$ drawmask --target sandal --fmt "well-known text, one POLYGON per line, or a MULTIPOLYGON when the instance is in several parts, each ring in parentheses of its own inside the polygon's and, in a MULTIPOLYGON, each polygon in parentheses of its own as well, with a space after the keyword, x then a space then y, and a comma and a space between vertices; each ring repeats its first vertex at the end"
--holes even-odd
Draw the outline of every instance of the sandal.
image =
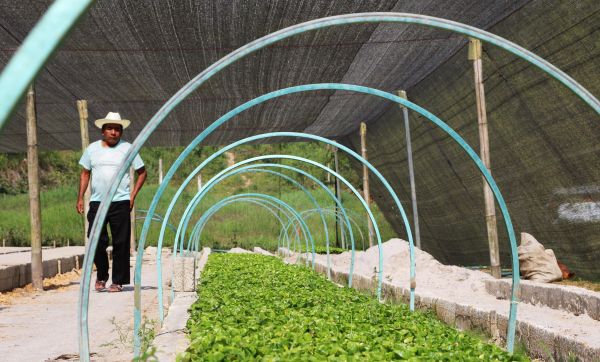
POLYGON ((106 281, 98 280, 96 280, 95 285, 95 290, 99 292, 102 292, 106 287, 106 281))
POLYGON ((121 285, 115 284, 111 284, 108 290, 109 293, 120 292, 123 290, 123 286, 121 285))

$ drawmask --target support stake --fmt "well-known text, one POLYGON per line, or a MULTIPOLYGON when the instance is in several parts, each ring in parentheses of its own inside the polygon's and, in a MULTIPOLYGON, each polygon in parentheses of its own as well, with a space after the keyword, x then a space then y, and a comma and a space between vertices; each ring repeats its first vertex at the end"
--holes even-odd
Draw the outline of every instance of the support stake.
MULTIPOLYGON (((369 175, 367 167, 363 164, 363 192, 364 198, 370 208, 371 202, 369 184, 369 175)), ((367 127, 365 123, 361 121, 360 128, 361 150, 361 156, 367 161, 367 146, 366 139, 367 127)), ((373 226, 371 220, 367 217, 368 227, 368 235, 369 247, 373 247, 373 226)))
MULTIPOLYGON (((344 234, 341 229, 342 228, 342 224, 340 220, 339 209, 336 203, 335 209, 336 211, 335 219, 336 217, 336 246, 340 246, 339 242, 340 234, 341 236, 341 247, 345 249, 345 239, 344 234)), ((340 187, 340 180, 337 178, 335 178, 335 195, 338 200, 340 205, 342 205, 342 197, 340 187)), ((339 164, 338 151, 337 147, 333 147, 335 172, 340 174, 339 168, 339 164)))
MULTIPOLYGON (((411 197, 413 214, 414 226, 416 248, 422 249, 421 244, 419 224, 417 203, 416 196, 416 190, 414 174, 414 170, 412 152, 412 145, 409 121, 408 114, 408 110, 405 106, 401 106, 403 114, 405 129, 407 149, 407 155, 409 171, 409 175, 411 191, 411 197)), ((407 99, 406 91, 400 90, 398 92, 398 96, 407 99)))
MULTIPOLYGON (((135 255, 136 247, 136 229, 135 225, 136 221, 136 209, 135 204, 130 213, 130 221, 131 225, 130 232, 130 255, 135 255)), ((135 172, 133 167, 130 167, 129 171, 130 183, 130 190, 134 190, 135 186, 135 172)))
MULTIPOLYGON (((89 144, 88 116, 87 100, 78 100, 77 105, 80 121, 80 129, 81 135, 82 151, 85 151, 89 144)), ((91 175, 90 177, 90 181, 85 193, 84 194, 84 199, 83 203, 84 209, 83 216, 84 228, 83 232, 84 238, 84 245, 87 247, 89 241, 88 239, 87 232, 89 227, 89 223, 87 219, 87 214, 89 210, 89 206, 91 191, 91 175)))
MULTIPOLYGON (((488 127, 483 80, 481 55, 482 49, 480 39, 470 39, 468 56, 469 60, 473 60, 474 78, 479 129, 480 151, 480 156, 485 166, 491 173, 489 148, 488 127)), ((483 186, 485 206, 485 215, 489 246, 490 262, 491 275, 496 278, 501 278, 501 274, 497 228, 494 197, 484 177, 483 182, 483 186)))
POLYGON ((27 152, 28 181, 29 191, 30 215, 31 229, 31 275, 33 288, 37 290, 43 290, 43 272, 41 234, 41 215, 38 156, 37 149, 37 132, 36 119, 35 96, 34 87, 32 83, 29 87, 27 94, 26 110, 27 122, 27 141, 28 145, 27 152))
POLYGON ((158 166, 159 170, 157 171, 159 171, 158 176, 159 174, 159 179, 158 181, 159 185, 162 184, 163 180, 163 163, 162 158, 159 158, 159 162, 158 166))

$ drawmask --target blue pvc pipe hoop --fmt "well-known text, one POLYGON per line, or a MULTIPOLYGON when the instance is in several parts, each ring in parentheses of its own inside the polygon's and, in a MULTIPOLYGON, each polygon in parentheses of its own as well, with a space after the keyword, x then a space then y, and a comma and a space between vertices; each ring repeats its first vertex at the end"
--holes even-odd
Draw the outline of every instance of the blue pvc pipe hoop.
MULTIPOLYGON (((203 186, 189 203, 181 218, 177 233, 177 235, 180 235, 181 240, 179 241, 182 246, 183 244, 188 224, 193 212, 205 195, 215 186, 227 178, 235 175, 239 172, 232 172, 230 173, 222 171, 203 186)), ((318 208, 319 206, 315 199, 303 186, 299 185, 311 199, 318 208)), ((314 266, 314 240, 311 234, 309 233, 313 251, 313 268, 314 266)), ((299 220, 307 229, 308 227, 303 218, 302 219, 298 213, 299 220)), ((323 217, 323 223, 325 228, 325 232, 327 233, 327 229, 325 221, 323 217)), ((226 170, 237 168, 233 166, 226 170)), ((245 170, 237 170, 236 171, 242 172, 245 170)), ((178 242, 177 237, 174 241, 178 242)))
MULTIPOLYGON (((320 205, 309 191, 301 184, 292 178, 282 173, 275 171, 267 169, 261 168, 256 168, 252 169, 236 170, 236 172, 227 175, 227 177, 241 174, 242 173, 265 173, 273 175, 280 177, 289 182, 293 185, 299 188, 311 201, 316 207, 316 209, 319 213, 324 226, 325 238, 327 244, 329 242, 327 226, 327 223, 325 219, 320 205)), ((197 222, 194 227, 196 229, 197 222)), ((194 234, 194 231, 191 232, 194 234)))
MULTIPOLYGON (((79 338, 80 360, 89 360, 89 339, 87 322, 87 312, 93 255, 98 241, 100 229, 97 225, 102 225, 107 213, 109 202, 116 192, 119 182, 127 171, 135 156, 152 133, 175 107, 193 91, 215 74, 229 65, 255 51, 283 39, 305 32, 333 26, 360 23, 386 22, 415 24, 448 30, 469 36, 500 47, 538 67, 570 89, 596 112, 600 114, 600 102, 588 91, 565 73, 548 62, 529 51, 503 38, 474 27, 448 20, 422 15, 398 13, 365 13, 361 14, 349 14, 319 19, 292 26, 256 40, 227 55, 202 72, 179 91, 156 113, 134 142, 112 183, 103 198, 91 231, 91 237, 86 253, 79 298, 79 338)), ((0 129, 2 128, 26 88, 72 26, 92 2, 88 0, 68 11, 49 11, 26 39, 0 76, 0 94, 7 95, 0 110, 0 129), (31 72, 17 66, 26 62, 28 57, 32 60, 31 72), (45 43, 44 51, 40 52, 36 45, 45 43), (51 32, 53 26, 59 31, 51 32)), ((72 4, 67 0, 59 0, 51 9, 69 9, 62 6, 72 4)), ((509 351, 513 351, 514 337, 509 331, 507 345, 509 351)), ((511 313, 510 320, 517 316, 511 313)))
MULTIPOLYGON (((343 183, 349 187, 351 191, 355 194, 364 207, 366 212, 370 215, 372 221, 375 226, 378 224, 372 215, 366 203, 358 191, 344 178, 330 169, 314 161, 299 157, 286 155, 268 155, 266 156, 260 156, 245 160, 229 167, 216 175, 208 182, 203 187, 194 197, 190 202, 186 210, 182 216, 182 220, 184 220, 184 226, 187 221, 191 212, 197 205, 206 192, 220 181, 231 172, 250 163, 271 158, 284 159, 291 159, 307 163, 320 168, 340 179, 343 183)), ((294 170, 294 168, 289 166, 283 165, 272 164, 271 167, 279 167, 287 169, 294 170)), ((351 262, 350 269, 350 275, 352 275, 353 269, 353 262, 351 262)), ((163 241, 159 239, 159 251, 163 241)), ((351 241, 354 251, 354 241, 352 237, 351 241)), ((380 256, 380 268, 381 270, 382 260, 380 256)), ((263 167, 264 165, 260 164, 255 167, 263 167)), ((352 282, 351 276, 349 279, 350 286, 352 282)), ((314 264, 314 249, 313 251, 313 266, 314 264)), ((225 152, 226 149, 219 150, 225 152)), ((381 241, 379 237, 379 246, 381 241)), ((185 234, 184 230, 181 234, 185 234)), ((374 228, 378 231, 377 227, 374 228)))
MULTIPOLYGON (((249 159, 229 167, 213 177, 194 197, 189 203, 192 207, 188 207, 182 216, 184 230, 179 234, 184 235, 187 222, 191 213, 197 206, 206 193, 214 186, 228 177, 237 174, 238 172, 253 171, 252 169, 262 167, 275 167, 295 171, 308 177, 319 184, 325 190, 339 203, 339 202, 327 187, 321 182, 313 176, 306 172, 297 168, 291 166, 276 164, 265 164, 245 165, 256 160, 266 158, 265 156, 249 159)), ((354 252, 355 248, 352 230, 349 231, 352 250, 352 254, 349 273, 349 286, 352 287, 352 279, 354 263, 354 252)), ((328 168, 321 165, 326 172, 332 173, 335 177, 339 176, 341 181, 350 186, 351 191, 356 195, 361 195, 348 181, 328 168)), ((158 250, 157 255, 161 250, 163 240, 159 239, 158 244, 158 250)), ((345 218, 348 219, 344 208, 340 207, 345 218)), ((377 225, 375 219, 372 219, 374 225, 377 225)), ((313 249, 313 266, 314 264, 314 247, 313 249)), ((218 152, 225 152, 227 149, 223 149, 218 152)), ((327 239, 326 241, 327 250, 329 249, 327 239)), ((307 159, 299 158, 305 162, 307 162, 307 159)), ((315 204, 319 204, 310 196, 315 204)), ((277 157, 283 157, 286 155, 277 155, 277 157)), ((330 264, 328 258, 328 269, 330 264)), ((365 209, 368 214, 368 208, 365 209)), ((304 189, 308 194, 308 190, 304 189)))
MULTIPOLYGON (((348 14, 319 19, 295 25, 262 37, 230 53, 202 72, 177 92, 150 120, 133 143, 124 161, 103 198, 90 234, 90 242, 87 249, 79 297, 79 344, 80 360, 89 361, 89 342, 87 314, 89 299, 89 288, 93 257, 100 233, 100 228, 96 225, 102 225, 107 213, 109 204, 115 194, 120 181, 145 142, 171 111, 192 92, 214 75, 231 64, 253 52, 286 38, 309 31, 340 25, 363 23, 377 23, 382 22, 414 24, 443 29, 469 36, 497 46, 531 63, 562 83, 571 90, 600 115, 600 102, 588 91, 569 76, 548 62, 529 51, 503 38, 474 27, 444 19, 423 15, 399 13, 364 13, 360 14, 348 14)), ((39 70, 74 23, 92 2, 89 0, 77 7, 73 7, 73 13, 49 12, 26 39, 22 47, 15 55, 0 77, 0 95, 8 94, 0 108, 0 130, 9 117, 13 108, 24 92, 27 84, 31 82, 39 70), (31 57, 35 64, 30 72, 9 65, 24 62, 27 57, 31 57), (50 24, 61 24, 61 30, 54 33, 55 37, 48 38, 43 30, 50 24), (48 46, 46 52, 39 52, 38 48, 32 50, 30 44, 38 44, 45 41, 48 46), (13 80, 17 80, 20 85, 11 95, 10 88, 15 89, 13 80)), ((508 333, 507 349, 512 352, 514 344, 514 335, 508 333)), ((71 4, 69 0, 60 0, 56 5, 71 4)), ((517 316, 511 315, 510 320, 517 316)))
MULTIPOLYGON (((164 311, 162 300, 163 291, 162 288, 162 272, 161 253, 165 228, 175 203, 187 185, 195 176, 206 165, 213 159, 219 156, 217 154, 213 154, 193 171, 187 178, 173 197, 165 216, 157 244, 157 266, 159 313, 159 317, 162 322, 164 311)), ((309 173, 300 169, 288 165, 272 164, 262 164, 263 166, 286 169, 304 175, 316 183, 328 193, 338 205, 344 216, 347 219, 346 211, 339 201, 325 185, 315 177, 309 173)), ((173 176, 172 170, 177 168, 180 163, 184 160, 186 156, 185 152, 193 150, 193 147, 188 147, 171 167, 169 174, 173 176)), ((139 243, 138 252, 143 252, 143 247, 145 243, 145 235, 144 231, 148 231, 145 223, 139 243)), ((139 275, 140 280, 135 282, 137 286, 141 283, 141 259, 136 259, 136 275, 139 275)), ((155 208, 158 201, 162 194, 162 190, 158 190, 151 205, 155 208)), ((141 309, 135 309, 134 313, 135 315, 134 320, 141 320, 141 309)), ((351 229, 350 234, 351 242, 354 243, 354 238, 351 229)), ((261 165, 251 165, 247 168, 257 167, 261 165)), ((134 323, 134 329, 139 328, 138 324, 134 323)), ((165 178, 164 184, 170 179, 165 178)), ((353 263, 351 263, 351 270, 353 270, 353 263)), ((350 286, 352 279, 350 278, 350 286)))
MULTIPOLYGON (((252 167, 253 165, 243 167, 243 168, 227 175, 226 177, 248 172, 249 173, 256 173, 258 172, 270 174, 284 179, 300 189, 311 201, 316 207, 315 211, 316 210, 319 214, 323 225, 325 237, 325 242, 328 255, 329 253, 329 233, 327 223, 323 214, 323 211, 320 205, 311 193, 302 184, 290 177, 280 172, 275 171, 267 169, 252 167)), ((328 256, 327 265, 327 275, 330 279, 330 261, 328 256)), ((162 311, 159 307, 159 318, 162 311)), ((265 164, 262 164, 258 167, 265 166, 265 164)), ((300 216, 304 213, 300 212, 300 216)), ((194 225, 194 230, 196 227, 194 225)), ((194 234, 194 231, 191 232, 194 234)))
MULTIPOLYGON (((273 137, 302 137, 320 141, 336 147, 347 153, 369 168, 382 182, 387 189, 391 193, 402 216, 409 240, 411 265, 410 272, 411 281, 415 279, 414 244, 408 219, 398 198, 389 184, 379 172, 364 158, 345 146, 322 137, 298 132, 276 132, 253 136, 238 141, 224 147, 207 158, 188 175, 173 197, 166 211, 164 219, 166 224, 169 219, 177 200, 194 177, 209 163, 225 152, 235 147, 255 140, 273 137)), ((148 215, 153 212, 168 183, 180 165, 202 140, 203 135, 201 134, 192 141, 174 162, 157 191, 150 205, 148 215)), ((138 246, 138 255, 136 262, 134 281, 135 289, 139 290, 141 283, 141 273, 143 254, 147 231, 150 224, 147 220, 143 226, 138 246)), ((229 112, 214 123, 219 125, 228 121, 236 115, 253 106, 255 100, 246 103, 229 112)), ((140 307, 134 309, 134 331, 138 330, 141 325, 141 294, 135 294, 135 305, 140 307)), ((414 311, 414 291, 417 283, 411 282, 410 293, 410 309, 414 311)), ((159 268, 158 284, 162 284, 161 266, 161 253, 157 251, 157 264, 159 268)), ((158 245, 162 246, 165 228, 164 223, 159 234, 158 245)), ((272 93, 261 97, 263 102, 274 96, 272 93)), ((162 290, 159 286, 159 311, 162 304, 160 294, 162 290)), ((350 276, 349 282, 353 281, 350 276)), ((178 232, 176 239, 180 236, 178 232)))
MULTIPOLYGON (((198 251, 201 240, 201 236, 203 229, 208 222, 209 221, 204 219, 205 215, 210 213, 212 218, 212 215, 220 210, 212 210, 215 208, 216 204, 206 210, 201 219, 196 223, 194 227, 191 235, 189 239, 188 248, 194 251, 198 251)), ((276 217, 280 224, 281 228, 285 227, 286 223, 283 221, 282 217, 275 212, 272 207, 271 207, 257 198, 251 198, 247 197, 240 200, 233 200, 225 205, 220 206, 223 207, 240 202, 246 202, 255 204, 260 205, 266 209, 276 217)), ((283 214, 287 216, 284 212, 283 214)))
MULTIPOLYGON (((264 199, 265 194, 261 194, 253 193, 253 195, 243 194, 238 194, 227 197, 214 204, 208 209, 206 211, 198 221, 194 228, 195 230, 189 239, 187 248, 194 251, 198 251, 202 233, 204 228, 213 216, 217 213, 224 207, 241 202, 247 202, 265 205, 269 208, 271 213, 275 215, 279 220, 282 228, 287 224, 277 214, 273 209, 276 208, 280 210, 277 206, 264 199)), ((301 213, 294 209, 295 212, 294 217, 301 217, 301 213)), ((294 222, 294 219, 288 217, 288 222, 294 222)), ((282 199, 277 199, 283 203, 285 203, 282 199)), ((292 207, 289 204, 287 206, 292 207)))
MULTIPOLYGON (((224 115, 212 124, 192 142, 195 143, 202 138, 205 132, 211 132, 210 127, 214 129, 234 116, 251 107, 276 97, 305 91, 322 90, 342 90, 358 92, 378 96, 400 104, 420 114, 440 128, 455 140, 467 153, 476 164, 490 186, 502 211, 510 241, 513 266, 513 270, 518 270, 518 262, 516 248, 516 239, 509 214, 502 196, 492 176, 474 150, 450 127, 432 113, 417 105, 405 99, 386 92, 367 87, 353 85, 325 83, 326 84, 314 84, 287 88, 260 96, 238 107, 224 115)), ((514 338, 516 326, 517 293, 519 282, 518 273, 513 273, 513 284, 507 334, 507 347, 511 352, 514 345, 514 338)), ((378 177, 389 191, 397 205, 407 228, 411 257, 414 255, 414 245, 408 220, 399 200, 391 187, 379 172, 371 166, 371 171, 378 177)), ((291 132, 273 132, 270 136, 288 136, 318 139, 327 142, 333 142, 321 137, 291 132)), ((410 305, 412 310, 414 305, 415 271, 411 260, 411 296, 410 305)), ((339 149, 353 152, 340 144, 339 149)), ((254 140, 263 135, 261 135, 246 138, 254 140)), ((161 191, 160 187, 156 194, 161 191)))
MULTIPOLYGON (((361 239, 361 243, 362 247, 361 250, 364 250, 365 245, 364 242, 364 236, 362 232, 360 224, 352 217, 348 216, 348 219, 346 220, 341 219, 342 225, 342 232, 346 236, 344 229, 349 230, 349 228, 355 227, 359 232, 361 239)), ((336 212, 335 208, 322 208, 321 212, 328 215, 331 215, 334 219, 339 217, 341 213, 336 212)), ((313 209, 305 210, 300 213, 302 214, 312 214, 317 212, 320 210, 313 209)))
MULTIPOLYGON (((223 207, 230 205, 231 203, 245 201, 252 201, 259 200, 265 204, 285 212, 285 211, 290 212, 292 217, 288 217, 288 221, 297 221, 303 230, 305 237, 306 245, 308 251, 308 242, 311 240, 313 252, 314 255, 314 245, 313 240, 309 238, 311 235, 300 213, 282 200, 270 195, 259 193, 246 193, 240 194, 232 195, 221 200, 210 207, 202 216, 198 222, 198 225, 206 224, 212 215, 218 211, 223 207)), ((188 239, 188 241, 191 245, 192 238, 188 239)), ((201 226, 198 231, 201 232, 202 226, 201 226)))

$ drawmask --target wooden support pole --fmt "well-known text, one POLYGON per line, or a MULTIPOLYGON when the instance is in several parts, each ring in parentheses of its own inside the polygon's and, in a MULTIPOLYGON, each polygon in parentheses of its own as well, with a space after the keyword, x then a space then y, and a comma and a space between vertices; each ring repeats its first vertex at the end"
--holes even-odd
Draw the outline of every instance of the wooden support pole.
MULTIPOLYGON (((136 209, 135 204, 130 213, 130 222, 131 226, 130 231, 130 254, 135 256, 136 246, 136 209)), ((135 186, 135 171, 133 167, 130 167, 129 171, 130 183, 130 190, 134 190, 135 186)))
MULTIPOLYGON (((408 115, 408 110, 405 106, 401 106, 402 109, 404 122, 407 148, 407 155, 409 171, 409 175, 411 191, 411 196, 413 215, 415 239, 416 244, 417 248, 421 249, 421 243, 419 223, 415 181, 412 151, 412 144, 411 137, 409 120, 408 115)), ((400 90, 397 95, 407 100, 406 91, 400 90)))
MULTIPOLYGON (((363 195, 366 202, 369 207, 371 203, 370 195, 369 182, 369 177, 368 168, 363 164, 363 195)), ((366 139, 367 127, 365 123, 361 121, 360 128, 361 150, 361 156, 367 161, 367 146, 366 139)), ((374 232, 373 229, 373 225, 371 219, 367 217, 368 229, 368 235, 369 247, 373 247, 373 236, 374 232)))
POLYGON ((198 191, 200 191, 202 187, 203 186, 202 177, 201 173, 198 173, 197 179, 198 191))
POLYGON ((163 163, 162 158, 159 158, 159 162, 158 166, 159 168, 158 172, 159 170, 158 176, 159 174, 159 179, 158 181, 159 185, 162 184, 163 180, 163 163))
MULTIPOLYGON (((342 226, 341 219, 340 210, 336 203, 335 211, 336 209, 336 246, 340 246, 345 249, 345 240, 344 233, 340 231, 342 226), (341 245, 340 242, 340 234, 341 236, 341 245)), ((340 181, 336 176, 335 181, 335 195, 340 205, 342 205, 342 196, 340 186, 340 181)), ((339 166, 338 149, 337 147, 333 147, 334 157, 334 165, 336 173, 340 174, 339 166)))
MULTIPOLYGON (((474 80, 479 130, 480 150, 480 156, 486 168, 491 172, 490 163, 488 128, 483 80, 482 63, 481 59, 482 49, 480 40, 476 39, 470 39, 468 57, 469 60, 473 60, 474 80)), ((484 177, 483 179, 483 185, 485 208, 485 215, 489 246, 490 262, 490 267, 492 276, 499 279, 501 275, 498 239, 494 197, 490 188, 484 177)))
POLYGON ((43 274, 42 251, 41 228, 41 213, 40 196, 39 173, 39 168, 37 148, 37 132, 36 119, 35 96, 34 86, 30 84, 27 94, 26 110, 27 124, 27 156, 28 178, 30 212, 31 234, 31 269, 32 285, 35 290, 43 290, 43 274))
MULTIPOLYGON (((77 105, 80 121, 80 127, 82 150, 83 151, 88 147, 89 143, 88 116, 87 100, 78 100, 77 105)), ((83 203, 84 207, 83 217, 84 231, 83 229, 84 245, 87 247, 89 241, 88 239, 87 232, 89 225, 87 218, 87 214, 89 209, 89 205, 91 193, 91 176, 90 178, 90 182, 84 194, 84 199, 83 203)))

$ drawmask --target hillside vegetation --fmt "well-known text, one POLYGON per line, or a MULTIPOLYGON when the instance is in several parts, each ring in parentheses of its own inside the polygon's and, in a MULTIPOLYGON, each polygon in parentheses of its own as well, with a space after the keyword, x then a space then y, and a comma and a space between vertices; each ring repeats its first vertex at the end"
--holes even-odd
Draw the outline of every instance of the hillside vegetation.
MULTIPOLYGON (((83 218, 75 212, 79 172, 78 162, 81 152, 65 151, 54 151, 40 153, 43 245, 74 245, 83 243, 83 218)), ((202 244, 217 247, 249 246, 260 245, 269 248, 275 248, 281 227, 276 218, 266 210, 249 203, 239 203, 226 207, 216 214, 207 225, 202 235, 202 244)), ((29 206, 27 193, 26 158, 24 154, 0 154, 0 237, 6 245, 29 245, 29 206)), ((250 173, 229 178, 211 190, 203 200, 188 228, 189 232, 202 212, 224 197, 240 193, 265 193, 279 198, 299 211, 314 209, 315 205, 302 191, 281 178, 262 173, 250 173)), ((212 161, 202 173, 203 182, 207 181, 231 162, 266 154, 291 154, 312 159, 320 163, 333 167, 333 153, 327 148, 315 143, 299 142, 290 144, 253 145, 236 148, 234 153, 212 161)), ((163 158, 164 175, 183 148, 144 148, 141 153, 149 174, 146 184, 136 200, 139 218, 144 216, 158 187, 158 159, 163 158)), ((164 215, 172 197, 183 181, 196 166, 219 148, 208 146, 200 148, 182 165, 169 185, 158 206, 157 214, 164 215)), ((342 191, 342 200, 350 215, 360 225, 362 230, 355 229, 357 248, 363 248, 367 235, 365 214, 357 199, 347 191, 342 191), (361 230, 365 239, 360 238, 361 230)), ((310 190, 322 208, 333 208, 334 203, 326 193, 311 181, 287 171, 279 170, 297 180, 310 190)), ((186 189, 175 207, 169 222, 176 227, 187 204, 199 189, 195 180, 186 189)), ((307 222, 317 245, 324 245, 325 235, 321 221, 317 213, 307 217, 307 222)), ((325 172, 299 162, 273 160, 273 164, 281 162, 301 168, 316 176, 333 190, 333 179, 328 178, 325 172)), ((350 168, 349 160, 340 154, 340 172, 357 187, 361 188, 360 179, 350 168)), ((374 204, 373 209, 385 240, 394 235, 374 204)), ((156 245, 159 236, 160 224, 153 221, 146 245, 156 245)), ((336 234, 334 217, 328 216, 327 221, 330 240, 333 246, 336 234)), ((174 233, 168 228, 163 242, 167 245, 173 245, 174 233)), ((137 222, 137 234, 139 238, 143 222, 141 218, 137 222)))

